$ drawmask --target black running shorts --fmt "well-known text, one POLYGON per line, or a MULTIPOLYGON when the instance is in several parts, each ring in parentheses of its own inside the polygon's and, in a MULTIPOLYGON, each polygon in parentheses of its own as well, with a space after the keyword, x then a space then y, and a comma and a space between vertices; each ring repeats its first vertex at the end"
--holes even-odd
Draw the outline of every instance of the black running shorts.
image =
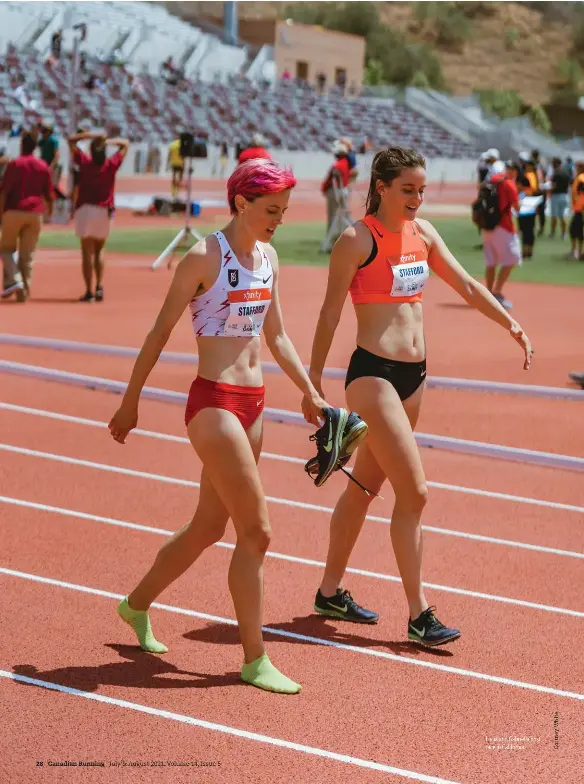
POLYGON ((407 362, 387 359, 376 355, 358 346, 352 355, 347 371, 345 382, 345 390, 351 382, 361 377, 377 377, 385 379, 392 384, 402 401, 410 397, 424 381, 426 376, 426 360, 415 362, 407 362))

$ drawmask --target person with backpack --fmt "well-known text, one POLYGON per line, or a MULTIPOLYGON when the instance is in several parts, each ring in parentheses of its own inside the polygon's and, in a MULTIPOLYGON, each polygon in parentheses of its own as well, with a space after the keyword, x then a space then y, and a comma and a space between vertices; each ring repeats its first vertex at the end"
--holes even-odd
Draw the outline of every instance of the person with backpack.
MULTIPOLYGON (((477 166, 477 188, 478 186, 477 198, 472 205, 472 211, 473 221, 477 227, 480 237, 482 230, 480 223, 480 205, 481 201, 480 196, 482 186, 489 183, 492 166, 499 160, 500 154, 496 148, 491 148, 485 152, 481 153, 477 166)), ((475 250, 482 250, 483 246, 482 242, 474 246, 475 250)))
POLYGON ((522 265, 521 247, 513 219, 512 210, 519 210, 519 197, 515 179, 515 172, 513 167, 497 160, 491 167, 490 177, 485 180, 480 188, 478 200, 475 204, 475 220, 482 231, 483 247, 486 268, 485 275, 485 285, 501 305, 508 310, 513 306, 503 295, 503 288, 514 267, 522 265))

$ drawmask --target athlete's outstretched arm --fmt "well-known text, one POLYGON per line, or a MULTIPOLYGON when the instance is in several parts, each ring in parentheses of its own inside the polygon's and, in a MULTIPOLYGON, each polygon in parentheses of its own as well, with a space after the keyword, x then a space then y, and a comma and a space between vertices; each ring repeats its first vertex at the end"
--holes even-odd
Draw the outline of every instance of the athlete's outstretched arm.
POLYGON ((176 324, 204 278, 207 256, 205 240, 201 240, 183 257, 177 266, 163 305, 152 327, 148 333, 134 365, 128 385, 120 406, 110 422, 109 427, 112 437, 120 443, 124 443, 129 432, 136 426, 138 417, 138 405, 142 388, 156 363, 176 324))
POLYGON ((417 223, 424 239, 429 247, 429 265, 434 272, 452 288, 469 304, 486 316, 509 331, 514 339, 522 346, 525 356, 524 369, 529 369, 533 353, 530 341, 517 321, 512 318, 485 286, 471 276, 454 257, 437 231, 428 221, 417 219, 417 223))
POLYGON ((359 266, 367 257, 371 250, 371 234, 364 225, 358 224, 345 230, 334 246, 330 257, 327 287, 324 300, 320 312, 313 340, 309 375, 318 391, 322 391, 322 375, 334 336, 351 283, 359 266))
POLYGON ((272 290, 272 299, 263 327, 267 346, 277 363, 309 401, 308 409, 304 411, 305 420, 318 426, 318 418, 321 414, 321 409, 328 405, 313 385, 290 338, 285 331, 279 298, 279 266, 276 251, 269 245, 267 251, 269 255, 274 275, 272 290))

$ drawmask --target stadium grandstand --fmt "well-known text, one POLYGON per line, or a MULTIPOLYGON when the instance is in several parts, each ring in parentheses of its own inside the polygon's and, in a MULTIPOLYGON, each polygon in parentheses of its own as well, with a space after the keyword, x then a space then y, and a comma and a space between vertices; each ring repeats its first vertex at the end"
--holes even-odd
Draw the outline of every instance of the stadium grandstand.
POLYGON ((328 151, 333 140, 345 135, 360 140, 365 131, 373 149, 390 143, 418 147, 427 157, 468 158, 477 155, 477 143, 467 131, 458 129, 455 124, 431 119, 432 112, 419 112, 407 103, 356 94, 344 95, 334 87, 322 93, 312 85, 279 79, 267 46, 251 47, 238 40, 235 32, 205 23, 204 30, 175 17, 159 3, 138 2, 80 3, 56 2, 31 3, 5 2, 0 5, 0 19, 7 48, 0 62, 0 128, 5 133, 14 127, 31 125, 40 119, 53 124, 57 133, 65 135, 81 121, 106 129, 111 135, 122 135, 135 142, 168 143, 180 129, 189 129, 212 145, 246 142, 254 132, 262 132, 270 148, 287 150, 328 151), (73 55, 75 38, 84 37, 79 43, 79 62, 73 55), (70 97, 73 91, 76 97, 73 119, 70 97))

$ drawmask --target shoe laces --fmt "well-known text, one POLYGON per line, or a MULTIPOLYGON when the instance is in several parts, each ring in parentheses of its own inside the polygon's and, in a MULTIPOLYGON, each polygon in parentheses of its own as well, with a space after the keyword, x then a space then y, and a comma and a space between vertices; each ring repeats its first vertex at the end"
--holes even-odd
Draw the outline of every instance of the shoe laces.
POLYGON ((309 436, 309 441, 315 441, 319 449, 324 446, 328 443, 328 437, 327 435, 326 424, 313 434, 309 436))
POLYGON ((445 628, 444 626, 437 618, 434 614, 434 611, 437 609, 436 606, 432 606, 425 610, 420 616, 423 620, 424 624, 427 624, 427 629, 436 629, 445 628))
POLYGON ((352 609, 354 609, 357 605, 353 598, 348 589, 343 589, 339 597, 343 599, 344 603, 352 609))
POLYGON ((341 470, 345 474, 364 491, 366 495, 370 496, 372 495, 379 498, 383 498, 372 491, 369 490, 356 479, 353 476, 349 471, 345 469, 341 461, 338 461, 335 470, 341 470))

